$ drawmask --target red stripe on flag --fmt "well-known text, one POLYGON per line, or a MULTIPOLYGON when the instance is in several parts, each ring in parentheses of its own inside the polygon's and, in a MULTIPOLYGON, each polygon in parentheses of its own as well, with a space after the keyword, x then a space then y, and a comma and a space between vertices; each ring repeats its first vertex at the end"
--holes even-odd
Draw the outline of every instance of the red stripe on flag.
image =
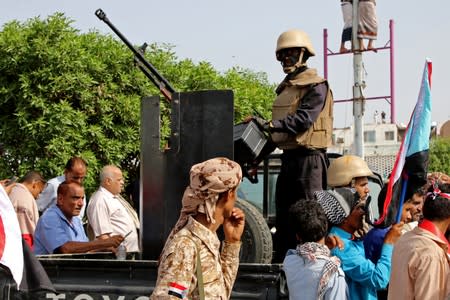
POLYGON ((169 284, 171 288, 172 287, 182 290, 182 291, 187 289, 187 287, 185 287, 174 282, 170 282, 169 284))
MULTIPOLYGON (((389 178, 388 186, 383 208, 382 214, 379 219, 374 223, 377 225, 382 224, 387 216, 388 211, 392 201, 393 191, 394 185, 397 181, 402 179, 402 175, 401 172, 404 166, 404 158, 401 157, 405 155, 406 151, 404 144, 406 136, 406 133, 402 140, 400 148, 397 154, 393 169, 389 178)), ((407 132, 409 125, 408 126, 405 132, 407 132)))
POLYGON ((428 80, 430 88, 431 90, 431 86, 432 70, 432 62, 430 61, 427 62, 428 74, 428 80))
POLYGON ((5 239, 6 239, 4 227, 2 218, 0 215, 0 259, 2 258, 5 247, 5 239))

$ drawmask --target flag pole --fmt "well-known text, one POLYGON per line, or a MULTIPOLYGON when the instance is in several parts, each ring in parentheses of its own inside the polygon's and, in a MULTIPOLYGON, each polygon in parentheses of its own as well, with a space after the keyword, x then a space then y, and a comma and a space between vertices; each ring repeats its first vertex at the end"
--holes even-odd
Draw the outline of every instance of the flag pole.
POLYGON ((402 188, 400 198, 399 205, 396 218, 396 223, 399 223, 401 220, 402 213, 404 201, 405 200, 408 183, 408 174, 405 172, 403 172, 402 176, 404 180, 403 180, 402 184, 402 188))
POLYGON ((364 128, 363 130, 364 110, 364 98, 362 92, 364 84, 362 80, 363 76, 362 75, 362 54, 358 38, 357 36, 359 23, 359 0, 353 0, 353 8, 352 31, 353 62, 354 75, 353 98, 354 133, 354 154, 364 159, 364 141, 363 136, 364 128))

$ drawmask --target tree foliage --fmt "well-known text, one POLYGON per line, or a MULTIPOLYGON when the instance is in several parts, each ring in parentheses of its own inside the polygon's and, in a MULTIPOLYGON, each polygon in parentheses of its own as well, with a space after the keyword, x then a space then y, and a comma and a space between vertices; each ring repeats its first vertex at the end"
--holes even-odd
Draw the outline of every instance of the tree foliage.
MULTIPOLYGON (((86 186, 91 191, 95 186, 100 168, 107 164, 118 164, 127 174, 134 174, 139 155, 140 98, 160 93, 134 64, 132 53, 121 42, 111 35, 103 35, 96 31, 81 33, 72 26, 72 21, 59 12, 45 19, 34 18, 24 22, 13 21, 5 24, 0 33, 0 142, 4 144, 5 154, 0 161, 0 179, 15 174, 21 176, 31 169, 39 170, 48 178, 60 175, 66 162, 71 156, 78 155, 86 159, 89 165, 86 186)), ((147 58, 168 80, 179 91, 187 91, 219 89, 233 89, 235 97, 235 121, 241 121, 245 116, 254 114, 254 108, 267 117, 274 94, 274 85, 269 83, 266 74, 236 67, 222 73, 216 70, 210 63, 203 61, 195 63, 190 59, 178 59, 172 45, 164 44, 152 44, 145 54, 147 58)), ((168 120, 169 110, 168 105, 162 105, 163 125, 162 134, 167 136, 169 132, 168 120)))
POLYGON ((441 172, 446 174, 450 174, 450 139, 446 138, 436 138, 431 141, 430 145, 429 172, 441 172))

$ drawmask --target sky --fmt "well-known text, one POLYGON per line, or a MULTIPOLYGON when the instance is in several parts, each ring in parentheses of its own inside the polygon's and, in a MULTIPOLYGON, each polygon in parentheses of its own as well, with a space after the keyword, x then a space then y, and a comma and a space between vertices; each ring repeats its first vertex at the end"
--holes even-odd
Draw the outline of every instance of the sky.
MULTIPOLYGON (((109 27, 94 15, 95 9, 102 8, 110 20, 133 44, 140 45, 144 43, 167 43, 175 46, 174 50, 180 59, 189 58, 196 62, 209 61, 218 71, 225 71, 235 65, 258 72, 265 72, 272 83, 279 83, 285 75, 275 57, 276 40, 281 33, 289 29, 298 28, 308 33, 316 51, 316 56, 308 59, 308 65, 317 69, 320 75, 324 74, 323 35, 325 27, 328 33, 328 49, 332 52, 338 52, 343 23, 339 0, 322 0, 306 1, 232 0, 225 1, 203 0, 178 1, 130 0, 126 1, 108 0, 13 0, 2 0, 0 6, 0 25, 13 20, 25 21, 35 17, 45 18, 56 12, 61 12, 74 21, 73 26, 83 32, 94 30, 115 36, 109 27)), ((374 46, 382 47, 392 42, 394 46, 395 118, 397 124, 407 124, 417 99, 426 58, 430 58, 433 63, 432 86, 432 119, 439 127, 450 118, 450 111, 445 87, 447 83, 446 71, 450 70, 450 61, 446 55, 449 49, 447 38, 450 20, 447 15, 450 8, 450 2, 433 0, 427 1, 411 0, 407 1, 377 1, 378 38, 374 46), (393 19, 394 39, 389 41, 389 21, 393 19)), ((377 53, 367 52, 363 54, 365 88, 362 94, 366 97, 386 96, 390 94, 389 51, 384 50, 377 53)), ((352 97, 353 74, 353 55, 348 55, 328 56, 328 77, 335 99, 348 99, 352 97)), ((353 120, 351 103, 336 103, 334 127, 351 126, 353 120)), ((372 124, 375 111, 386 111, 388 121, 391 117, 390 105, 384 100, 366 101, 364 121, 372 124)))

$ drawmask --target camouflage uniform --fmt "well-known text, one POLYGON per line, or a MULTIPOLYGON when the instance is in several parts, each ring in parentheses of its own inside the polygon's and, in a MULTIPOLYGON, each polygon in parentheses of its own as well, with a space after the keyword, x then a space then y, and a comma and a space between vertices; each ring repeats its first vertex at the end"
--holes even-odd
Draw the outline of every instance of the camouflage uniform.
POLYGON ((161 255, 161 263, 158 270, 157 286, 149 299, 180 299, 180 297, 169 295, 169 287, 172 282, 186 288, 183 299, 199 299, 196 273, 197 249, 194 242, 198 245, 200 253, 205 295, 205 299, 229 299, 236 276, 239 263, 239 254, 241 243, 229 243, 225 242, 221 252, 219 254, 220 242, 216 234, 199 223, 194 218, 190 217, 185 227, 176 233, 161 255))

